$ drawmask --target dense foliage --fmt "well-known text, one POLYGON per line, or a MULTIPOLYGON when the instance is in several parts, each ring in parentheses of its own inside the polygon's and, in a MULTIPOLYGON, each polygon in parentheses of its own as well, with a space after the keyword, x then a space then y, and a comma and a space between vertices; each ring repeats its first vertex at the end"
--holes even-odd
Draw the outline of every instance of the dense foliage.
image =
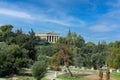
POLYGON ((36 59, 36 56, 37 52, 36 47, 35 47, 37 43, 36 39, 35 34, 32 29, 28 34, 23 33, 23 31, 21 30, 17 30, 14 32, 12 31, 13 27, 12 25, 2 25, 4 26, 0 26, 0 76, 6 76, 4 75, 14 74, 19 72, 20 68, 26 67, 30 67, 36 59))
POLYGON ((34 77, 38 80, 41 80, 42 76, 43 78, 46 72, 47 72, 46 67, 47 69, 47 60, 45 56, 39 56, 38 59, 34 64, 32 68, 32 73, 34 77))
POLYGON ((119 69, 120 67, 120 41, 116 41, 115 43, 110 43, 109 46, 110 51, 109 49, 109 54, 107 58, 107 62, 108 66, 114 68, 119 69))
POLYGON ((28 51, 19 47, 19 46, 14 44, 10 45, 7 45, 7 44, 3 42, 4 43, 0 43, 0 76, 3 76, 8 75, 12 73, 17 73, 19 69, 23 67, 27 67, 27 64, 29 61, 27 57, 27 54, 26 54, 28 51))
POLYGON ((45 40, 41 40, 40 38, 36 37, 34 31, 32 30, 27 33, 24 33, 21 29, 15 30, 17 31, 12 31, 13 27, 12 25, 2 25, 4 26, 0 26, 0 76, 5 76, 11 74, 18 73, 21 68, 25 67, 29 67, 33 65, 33 75, 38 79, 39 79, 45 75, 47 66, 46 64, 47 62, 49 66, 53 66, 58 67, 61 65, 63 66, 63 65, 67 64, 67 66, 73 65, 77 67, 81 67, 84 66, 84 67, 97 69, 101 68, 106 65, 110 68, 116 68, 116 69, 120 68, 120 41, 116 41, 111 43, 107 43, 104 41, 100 41, 97 43, 89 42, 85 42, 84 38, 80 35, 78 35, 74 32, 73 34, 69 29, 69 31, 66 37, 60 37, 58 41, 54 44, 51 44, 49 43, 45 40), (45 58, 46 56, 48 60, 47 59, 42 57, 44 54, 45 58))
MULTIPOLYGON (((81 67, 83 66, 86 67, 91 68, 93 67, 95 69, 102 68, 104 66, 108 65, 109 68, 120 68, 120 41, 117 41, 113 43, 108 43, 108 45, 105 41, 101 41, 97 43, 99 44, 92 43, 94 42, 89 42, 85 43, 85 41, 81 36, 76 34, 77 33, 73 33, 69 30, 67 37, 61 37, 56 44, 57 46, 62 45, 68 48, 69 57, 70 61, 70 65, 73 65, 81 67)), ((56 58, 56 62, 58 60, 57 58, 62 56, 59 55, 62 55, 62 52, 58 51, 55 55, 57 56, 58 54, 58 57, 54 57, 52 58, 56 58)), ((63 59, 61 58, 58 63, 55 64, 61 63, 63 59)))

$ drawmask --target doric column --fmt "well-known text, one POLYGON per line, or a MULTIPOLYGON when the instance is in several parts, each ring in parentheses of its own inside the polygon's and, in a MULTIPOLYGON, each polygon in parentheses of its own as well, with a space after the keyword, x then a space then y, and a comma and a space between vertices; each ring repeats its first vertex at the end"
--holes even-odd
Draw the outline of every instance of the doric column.
POLYGON ((46 40, 47 40, 48 43, 48 35, 46 40))
POLYGON ((52 39, 51 35, 50 34, 50 43, 52 39))
POLYGON ((48 36, 48 42, 50 42, 50 36, 48 36))
POLYGON ((53 44, 54 42, 54 35, 53 37, 53 44))
POLYGON ((56 41, 56 35, 55 37, 55 43, 56 41))
POLYGON ((54 44, 56 41, 55 40, 55 36, 52 38, 54 38, 53 40, 54 44))
POLYGON ((53 41, 53 35, 52 37, 52 43, 53 41))
POLYGON ((48 41, 48 36, 46 36, 46 40, 48 41))
POLYGON ((56 36, 56 42, 58 40, 58 36, 56 36))
POLYGON ((55 41, 57 41, 57 36, 55 36, 55 41))

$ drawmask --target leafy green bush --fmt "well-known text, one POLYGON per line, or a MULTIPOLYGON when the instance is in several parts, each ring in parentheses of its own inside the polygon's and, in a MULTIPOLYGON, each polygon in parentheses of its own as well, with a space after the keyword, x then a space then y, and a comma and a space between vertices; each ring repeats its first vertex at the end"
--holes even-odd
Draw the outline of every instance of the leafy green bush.
POLYGON ((39 57, 39 61, 36 61, 33 66, 32 69, 32 73, 34 77, 38 80, 40 80, 43 76, 44 78, 45 73, 47 72, 46 67, 47 69, 47 65, 46 60, 43 59, 43 58, 42 56, 41 61, 39 57))
POLYGON ((27 52, 27 51, 21 48, 17 45, 13 44, 12 45, 8 45, 5 43, 0 43, 0 76, 2 76, 2 77, 7 75, 14 74, 18 73, 20 69, 20 68, 25 67, 28 63, 28 59, 26 58, 27 54, 26 56, 27 52))

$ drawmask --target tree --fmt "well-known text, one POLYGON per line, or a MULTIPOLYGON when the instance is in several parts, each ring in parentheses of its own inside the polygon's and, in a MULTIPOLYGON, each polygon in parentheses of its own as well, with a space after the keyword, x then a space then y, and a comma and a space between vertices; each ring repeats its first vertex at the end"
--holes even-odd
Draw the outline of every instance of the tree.
POLYGON ((105 41, 101 41, 103 42, 98 42, 97 49, 98 54, 99 53, 104 52, 107 50, 107 45, 105 41))
POLYGON ((107 55, 108 51, 107 53, 108 48, 106 47, 108 47, 105 41, 101 41, 103 42, 98 42, 98 45, 95 46, 91 48, 93 50, 91 56, 92 66, 93 64, 94 69, 102 68, 102 66, 106 65, 106 61, 107 55))
POLYGON ((0 42, 7 42, 9 45, 9 37, 10 39, 13 35, 13 31, 12 33, 13 26, 11 25, 2 25, 4 26, 0 26, 0 42))
POLYGON ((87 42, 85 45, 85 53, 90 53, 90 55, 88 56, 90 56, 95 53, 97 52, 97 46, 92 42, 87 42))
POLYGON ((69 28, 69 31, 67 35, 66 40, 67 45, 72 45, 73 43, 72 38, 72 34, 69 28))
POLYGON ((62 51, 60 49, 60 51, 56 53, 56 54, 52 56, 51 61, 51 66, 54 66, 56 69, 57 71, 57 67, 64 64, 63 59, 62 51))
MULTIPOLYGON (((37 52, 36 46, 38 43, 38 41, 40 41, 35 35, 34 31, 32 29, 29 33, 25 34, 21 29, 19 31, 19 29, 14 32, 12 31, 13 27, 12 25, 2 25, 4 26, 0 26, 0 76, 3 76, 11 74, 18 73, 20 69, 24 67, 28 67, 30 66, 30 62, 34 62, 37 58, 36 56, 37 52)), ((36 64, 37 66, 37 63, 36 64)))
POLYGON ((30 59, 35 60, 36 58, 36 52, 37 54, 36 50, 37 51, 35 47, 37 43, 36 40, 35 32, 32 30, 29 32, 28 40, 26 44, 27 44, 26 49, 29 50, 28 55, 30 59))
POLYGON ((42 55, 50 56, 50 57, 54 55, 55 53, 55 47, 53 46, 43 46, 39 48, 38 49, 38 54, 37 55, 43 54, 42 55))
POLYGON ((70 69, 69 68, 70 62, 70 58, 67 48, 61 45, 60 46, 60 47, 63 52, 64 65, 65 65, 71 77, 73 77, 73 75, 70 69))
POLYGON ((84 40, 82 36, 81 38, 80 34, 77 38, 76 42, 76 46, 80 48, 84 46, 85 45, 85 41, 84 40))
POLYGON ((14 45, 8 45, 5 43, 0 43, 0 65, 1 63, 0 68, 0 76, 5 76, 11 74, 15 74, 19 72, 19 71, 22 67, 26 67, 28 65, 29 61, 27 58, 27 54, 26 56, 27 51, 28 50, 22 49, 17 45, 13 44, 14 45))
POLYGON ((119 48, 115 48, 112 52, 113 53, 110 53, 107 59, 107 63, 109 67, 116 68, 116 69, 120 68, 120 49, 119 48))
POLYGON ((106 60, 106 56, 104 54, 106 53, 96 53, 92 55, 92 64, 94 68, 95 69, 102 68, 103 65, 104 67, 106 60))
POLYGON ((21 30, 17 30, 15 33, 16 37, 15 35, 15 44, 19 45, 21 48, 26 48, 24 49, 28 50, 28 54, 27 54, 29 58, 30 59, 34 61, 36 58, 36 52, 37 54, 36 50, 37 51, 35 46, 37 46, 35 45, 39 42, 36 41, 37 37, 36 37, 34 32, 32 29, 29 33, 29 34, 22 33, 24 32, 21 30))
POLYGON ((46 67, 47 69, 47 61, 45 60, 47 60, 45 56, 43 56, 39 55, 38 61, 35 62, 32 68, 32 73, 34 77, 38 80, 41 80, 42 76, 43 78, 46 72, 47 72, 46 67))
POLYGON ((46 72, 46 63, 43 62, 45 61, 39 61, 35 62, 32 69, 32 73, 34 77, 38 80, 40 80, 43 76, 44 78, 44 76, 46 72))
MULTIPOLYGON (((85 44, 80 47, 76 48, 76 52, 74 53, 76 53, 74 58, 75 62, 74 60, 76 66, 80 67, 84 66, 85 67, 91 68, 93 66, 92 63, 92 55, 95 54, 97 50, 96 49, 96 45, 92 42, 87 42, 86 44, 84 43, 85 44)), ((82 39, 82 41, 83 41, 83 40, 82 39)))
POLYGON ((85 62, 85 56, 83 51, 81 50, 84 50, 80 48, 76 48, 76 53, 74 57, 74 63, 76 67, 81 67, 86 65, 84 64, 85 62))

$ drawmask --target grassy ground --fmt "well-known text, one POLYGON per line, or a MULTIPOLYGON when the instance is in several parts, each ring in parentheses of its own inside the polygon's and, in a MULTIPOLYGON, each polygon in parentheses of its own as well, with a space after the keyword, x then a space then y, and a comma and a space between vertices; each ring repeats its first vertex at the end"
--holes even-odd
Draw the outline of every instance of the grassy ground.
MULTIPOLYGON (((29 80, 37 80, 32 76, 31 71, 31 69, 25 68, 23 68, 23 70, 22 68, 17 76, 14 76, 20 80, 26 80, 26 78, 29 78, 29 80), (27 74, 27 75, 26 76, 26 74, 27 74), (31 75, 31 76, 30 77, 30 75, 31 75)), ((12 80, 12 77, 7 77, 9 78, 3 78, 7 80, 12 80)), ((43 80, 50 80, 48 79, 44 77, 45 78, 40 79, 43 80)))
POLYGON ((120 80, 120 73, 119 73, 113 72, 115 73, 111 73, 111 77, 115 78, 119 80, 120 80))
MULTIPOLYGON (((27 76, 15 76, 20 80, 26 80, 26 78, 29 78, 29 80, 37 80, 33 77, 27 76)), ((7 80, 12 80, 12 78, 4 78, 7 80)), ((48 80, 50 79, 43 78, 40 80, 48 80)))
POLYGON ((58 77, 58 79, 65 80, 90 80, 90 79, 79 77, 72 77, 64 75, 62 75, 58 77))
POLYGON ((97 71, 93 70, 84 70, 76 69, 72 69, 72 71, 76 72, 80 73, 78 72, 84 72, 82 73, 87 72, 97 73, 97 71))
MULTIPOLYGON (((58 79, 65 80, 89 80, 91 79, 83 78, 83 76, 79 76, 73 77, 72 78, 67 75, 62 75, 58 77, 58 79)), ((84 70, 76 69, 72 69, 72 70, 75 74, 78 73, 88 73, 88 72, 98 75, 98 71, 90 70, 84 70)), ((15 76, 20 80, 26 80, 24 79, 29 78, 29 80, 36 80, 34 77, 30 76, 23 76, 25 75, 21 76, 17 75, 19 76, 15 76)), ((119 73, 113 72, 115 73, 111 73, 111 78, 116 78, 114 79, 120 80, 120 73, 119 73)), ((12 80, 12 78, 4 78, 7 80, 12 80)), ((40 80, 48 80, 50 79, 43 78, 40 80)), ((29 72, 31 70, 27 70, 24 72, 29 72)), ((48 71, 48 73, 52 73, 50 72, 48 71)), ((23 71, 24 71, 24 70, 23 69, 23 71)))
MULTIPOLYGON (((67 75, 62 75, 58 77, 59 79, 64 80, 92 80, 87 78, 83 78, 83 76, 81 76, 71 77, 67 75)), ((97 73, 97 71, 89 70, 85 70, 75 69, 71 69, 72 72, 76 74, 82 73, 86 73, 90 72, 93 73, 97 73)))
MULTIPOLYGON (((72 69, 73 72, 80 73, 80 72, 84 73, 91 72, 97 75, 99 74, 99 71, 91 70, 84 70, 76 69, 72 69)), ((112 78, 116 78, 114 79, 120 80, 120 73, 114 72, 110 74, 111 79, 112 78)), ((104 74, 104 76, 105 76, 105 75, 104 74)), ((83 78, 83 80, 84 80, 84 79, 83 78)))
MULTIPOLYGON (((112 78, 116 78, 114 79, 120 80, 120 73, 114 72, 110 74, 111 79, 112 78)), ((92 72, 96 74, 97 76, 98 74, 98 72, 93 70, 94 71, 90 70, 75 70, 73 71, 79 72, 83 72, 84 73, 88 72, 92 72)), ((105 76, 105 75, 104 74, 104 76, 105 76)))

